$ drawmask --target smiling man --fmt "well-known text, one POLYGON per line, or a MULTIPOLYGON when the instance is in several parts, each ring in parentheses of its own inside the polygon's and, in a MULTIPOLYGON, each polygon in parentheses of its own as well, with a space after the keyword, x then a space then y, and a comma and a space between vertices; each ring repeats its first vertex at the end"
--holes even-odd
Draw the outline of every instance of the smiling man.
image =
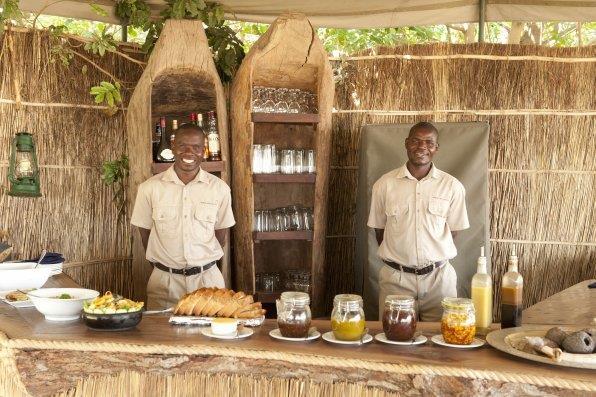
POLYGON ((191 124, 184 124, 178 128, 173 146, 175 160, 174 165, 167 170, 150 178, 139 186, 131 221, 139 230, 146 253, 146 257, 154 267, 147 285, 147 308, 153 310, 172 307, 182 295, 202 287, 225 287, 223 277, 215 262, 223 256, 223 247, 225 243, 225 229, 232 227, 235 223, 232 211, 230 189, 225 182, 201 169, 200 164, 202 159, 204 144, 204 133, 199 127, 191 124))
POLYGON ((457 231, 467 229, 469 225, 465 202, 465 188, 456 178, 436 168, 432 162, 433 157, 439 148, 439 133, 435 126, 428 122, 419 122, 411 128, 405 143, 408 159, 405 165, 382 176, 373 186, 368 226, 375 229, 376 238, 379 245, 378 254, 385 264, 379 272, 379 309, 381 318, 386 296, 396 294, 413 296, 417 303, 419 316, 422 321, 439 321, 442 313, 441 300, 448 296, 457 297, 457 276, 449 260, 455 257, 457 253, 453 239, 457 231))

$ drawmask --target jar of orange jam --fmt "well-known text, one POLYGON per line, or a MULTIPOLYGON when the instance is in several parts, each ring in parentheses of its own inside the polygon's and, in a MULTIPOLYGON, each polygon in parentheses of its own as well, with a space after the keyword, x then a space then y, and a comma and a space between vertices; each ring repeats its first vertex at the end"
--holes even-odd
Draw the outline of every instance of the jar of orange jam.
POLYGON ((476 332, 475 321, 475 311, 472 299, 447 297, 442 300, 443 313, 441 323, 441 330, 443 338, 446 343, 460 345, 468 345, 472 343, 476 332))

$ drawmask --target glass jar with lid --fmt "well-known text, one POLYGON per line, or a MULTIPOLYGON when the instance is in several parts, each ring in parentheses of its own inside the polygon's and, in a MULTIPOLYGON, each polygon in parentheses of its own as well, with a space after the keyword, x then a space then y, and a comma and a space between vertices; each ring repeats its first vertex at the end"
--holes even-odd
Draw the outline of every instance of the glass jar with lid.
POLYGON ((475 321, 475 311, 472 299, 462 298, 447 297, 442 300, 443 313, 441 323, 441 330, 443 338, 446 343, 461 345, 467 345, 472 343, 476 332, 475 321))
POLYGON ((290 338, 306 338, 308 335, 312 317, 310 307, 310 298, 308 294, 303 292, 286 291, 281 294, 280 299, 276 301, 278 315, 277 320, 279 329, 282 336, 290 338))
POLYGON ((383 328, 386 338, 393 341, 406 341, 411 340, 414 336, 417 324, 417 314, 414 305, 415 301, 412 296, 402 295, 389 295, 385 298, 384 309, 382 320, 383 328))
POLYGON ((331 316, 331 325, 334 336, 337 340, 352 341, 359 340, 365 332, 365 316, 363 308, 363 301, 360 295, 346 294, 340 294, 335 296, 334 301, 334 307, 331 316))

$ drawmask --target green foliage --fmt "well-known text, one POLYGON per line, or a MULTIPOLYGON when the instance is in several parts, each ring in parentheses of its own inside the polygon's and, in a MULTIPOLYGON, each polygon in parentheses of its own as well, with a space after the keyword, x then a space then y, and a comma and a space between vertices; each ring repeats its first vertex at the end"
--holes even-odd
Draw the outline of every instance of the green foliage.
POLYGON ((63 36, 66 30, 66 26, 55 26, 51 25, 48 29, 50 37, 50 41, 51 45, 50 50, 50 63, 60 62, 64 66, 69 66, 72 59, 73 59, 74 55, 71 49, 64 45, 64 41, 63 36))
POLYGON ((119 83, 115 82, 114 84, 104 81, 102 81, 99 86, 95 86, 90 89, 90 93, 94 98, 96 104, 100 104, 104 103, 108 108, 108 114, 112 115, 116 113, 118 105, 120 105, 122 101, 121 93, 120 91, 121 87, 119 83))
POLYGON ((8 21, 11 21, 20 22, 23 16, 19 8, 19 0, 0 0, 0 8, 2 9, 0 12, 0 25, 2 25, 8 21))
POLYGON ((234 31, 229 26, 222 25, 218 26, 209 26, 206 30, 206 35, 210 46, 214 55, 215 62, 222 81, 231 81, 242 61, 245 55, 245 52, 242 41, 236 36, 234 31))
POLYGON ((151 12, 149 6, 144 1, 132 0, 121 0, 116 2, 115 14, 121 18, 126 24, 146 30, 149 29, 151 22, 151 12))
POLYGON ((90 5, 94 12, 98 15, 103 17, 107 17, 108 16, 108 12, 100 6, 94 3, 90 3, 90 5))
POLYGON ((117 49, 115 41, 113 35, 107 32, 107 27, 105 26, 98 32, 94 32, 92 35, 92 41, 86 43, 84 47, 87 51, 97 55, 103 56, 107 51, 114 51, 117 49))
POLYGON ((127 201, 126 190, 129 171, 129 160, 126 154, 122 154, 119 160, 105 161, 102 166, 102 173, 101 178, 105 184, 112 187, 114 192, 112 200, 116 205, 118 209, 118 218, 120 219, 126 208, 127 201))

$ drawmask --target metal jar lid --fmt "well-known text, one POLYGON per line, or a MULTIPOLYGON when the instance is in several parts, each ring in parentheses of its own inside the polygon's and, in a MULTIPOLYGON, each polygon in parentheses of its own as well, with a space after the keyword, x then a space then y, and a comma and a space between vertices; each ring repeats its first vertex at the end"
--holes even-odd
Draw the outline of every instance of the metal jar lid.
POLYGON ((290 304, 305 306, 310 304, 310 298, 308 294, 304 292, 286 291, 281 294, 280 298, 283 303, 292 303, 290 304))

